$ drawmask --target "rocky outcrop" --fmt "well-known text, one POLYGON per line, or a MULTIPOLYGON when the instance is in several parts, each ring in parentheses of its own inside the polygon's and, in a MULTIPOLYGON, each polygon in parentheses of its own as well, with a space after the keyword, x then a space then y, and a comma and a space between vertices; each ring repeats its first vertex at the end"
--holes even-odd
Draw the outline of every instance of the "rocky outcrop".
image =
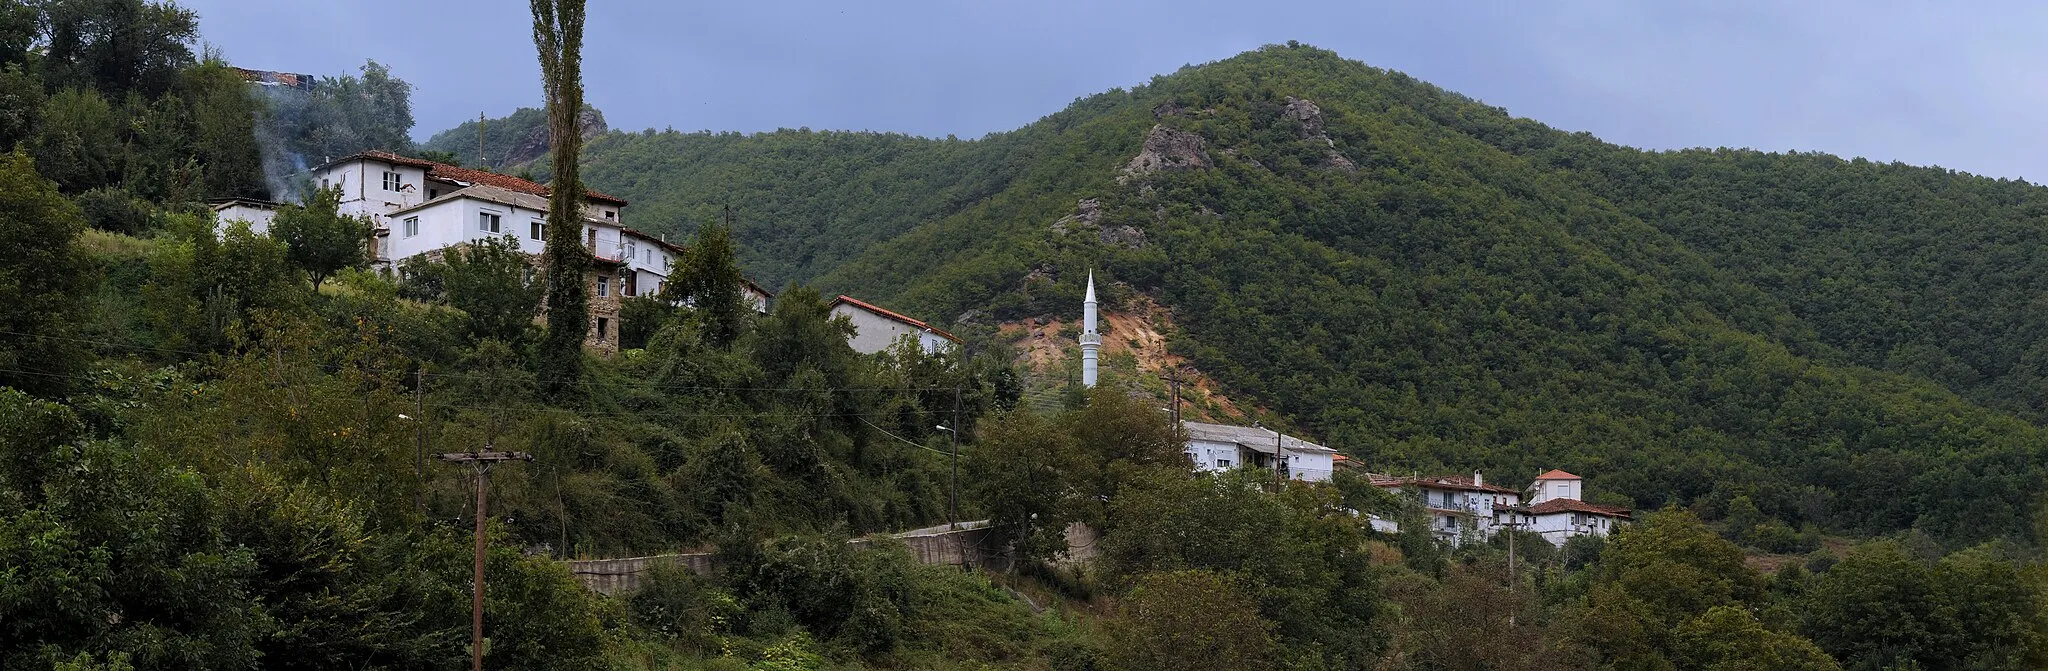
POLYGON ((1169 128, 1162 124, 1154 126, 1145 138, 1140 153, 1128 162, 1124 170, 1124 178, 1140 176, 1164 170, 1182 170, 1208 167, 1212 163, 1205 150, 1205 140, 1199 135, 1192 132, 1169 128))
MULTIPOLYGON (((1099 198, 1085 198, 1077 201, 1075 212, 1056 221, 1050 227, 1051 231, 1062 236, 1072 233, 1093 230, 1102 243, 1134 248, 1143 247, 1146 241, 1143 230, 1134 226, 1125 225, 1103 226, 1104 211, 1099 198)), ((1027 286, 1034 278, 1057 279, 1057 274, 1048 267, 1042 266, 1025 277, 1027 286)))
POLYGON ((1290 96, 1285 98, 1284 115, 1298 122, 1301 126, 1299 131, 1303 139, 1320 141, 1332 147, 1335 143, 1329 138, 1324 129, 1324 120, 1319 106, 1309 100, 1290 96))
POLYGON ((1098 238, 1103 244, 1118 245, 1131 249, 1142 248, 1146 243, 1146 237, 1144 231, 1134 226, 1125 225, 1106 227, 1101 229, 1098 234, 1098 238))
POLYGON ((1324 166, 1352 172, 1357 169, 1356 164, 1336 150, 1334 140, 1326 133, 1324 117, 1318 105, 1309 100, 1290 96, 1285 98, 1284 116, 1294 120, 1299 124, 1298 132, 1303 140, 1320 144, 1327 149, 1324 161, 1324 166))
MULTIPOLYGON (((527 164, 548 154, 550 150, 550 133, 546 124, 541 124, 532 129, 526 138, 510 150, 504 157, 493 161, 500 166, 515 166, 527 164)), ((587 141, 608 131, 608 126, 601 112, 591 107, 579 115, 578 122, 583 139, 587 141)))
POLYGON ((1179 116, 1185 113, 1185 109, 1181 104, 1176 101, 1169 101, 1154 107, 1152 111, 1156 119, 1161 119, 1173 116, 1179 116))
POLYGON ((1082 227, 1092 227, 1097 226, 1102 216, 1100 199, 1094 198, 1085 198, 1078 201, 1075 213, 1064 217, 1054 222, 1050 227, 1054 232, 1062 235, 1082 227))

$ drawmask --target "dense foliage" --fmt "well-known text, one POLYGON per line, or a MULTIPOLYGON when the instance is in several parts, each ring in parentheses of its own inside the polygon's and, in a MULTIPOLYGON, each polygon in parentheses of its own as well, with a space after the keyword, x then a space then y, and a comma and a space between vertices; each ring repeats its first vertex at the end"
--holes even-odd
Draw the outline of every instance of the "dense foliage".
POLYGON ((1917 527, 1955 547, 1997 537, 2022 538, 2047 482, 2032 353, 2048 271, 2023 261, 2048 240, 2040 187, 1931 169, 1744 151, 1645 153, 1550 129, 1406 77, 1303 46, 1275 46, 1088 98, 1023 129, 970 142, 799 130, 754 135, 611 132, 588 145, 591 185, 629 197, 659 225, 693 226, 725 196, 756 208, 736 230, 751 271, 803 279, 933 316, 1072 318, 1086 270, 1097 269, 1112 303, 1140 292, 1171 308, 1178 329, 1171 346, 1227 387, 1380 470, 1484 469, 1509 482, 1560 465, 1592 478, 1595 499, 1643 508, 1687 504, 1713 519, 1746 496, 1774 547, 1799 547, 1812 531, 1873 534, 1917 527), (1125 173, 1150 136, 1195 143, 1182 169, 1125 173))
MULTIPOLYGON (((197 18, 172 4, 133 0, 0 2, 0 132, 21 147, 0 160, 0 669, 450 668, 466 659, 473 480, 427 455, 489 446, 537 457, 493 472, 486 574, 487 663, 494 668, 878 668, 1721 669, 2038 668, 2048 664, 2048 582, 2030 509, 2043 477, 2023 355, 1962 350, 2008 348, 2031 306, 1988 312, 1967 344, 1944 323, 1980 313, 1937 303, 2032 276, 1824 269, 1781 284, 1766 278, 1872 239, 1811 240, 1737 268, 1729 231, 1759 206, 1741 194, 1673 195, 1707 183, 1624 180, 1626 161, 1714 164, 1723 155, 1642 155, 1534 126, 1415 82, 1304 48, 1273 48, 1086 100, 1027 129, 970 142, 855 133, 611 134, 592 142, 591 185, 641 199, 653 228, 698 232, 664 299, 629 302, 634 346, 610 358, 542 347, 538 269, 504 242, 482 243, 407 264, 402 281, 362 270, 362 222, 339 217, 328 193, 292 205, 266 233, 216 221, 196 202, 265 188, 257 144, 397 149, 411 124, 406 85, 376 66, 309 99, 326 120, 267 138, 255 128, 279 108, 220 63, 191 54, 197 18), (1509 470, 1566 464, 1591 476, 1598 497, 1664 508, 1615 535, 1553 547, 1528 533, 1510 564, 1506 537, 1447 548, 1418 523, 1380 534, 1365 515, 1412 521, 1419 510, 1347 473, 1328 485, 1276 482, 1260 471, 1190 474, 1161 404, 1111 381, 1049 409, 1021 408, 1012 352, 981 336, 960 351, 855 353, 822 292, 794 285, 761 314, 738 299, 741 267, 778 281, 813 279, 933 314, 1070 315, 1085 268, 1099 269, 1112 304, 1144 291, 1172 306, 1184 327, 1174 344, 1217 378, 1386 470, 1455 465, 1509 470), (925 566, 880 533, 960 518, 985 518, 1017 571, 1002 576, 925 566), (603 598, 582 588, 557 559, 710 548, 721 566, 707 575, 658 571, 640 593, 603 598), (1181 170, 1119 174, 1131 154, 1202 139, 1181 170), (1886 292, 1937 292, 1895 313, 1837 301, 1865 282, 1886 292), (539 376, 567 355, 581 371, 570 394, 548 393, 539 376), (966 475, 958 512, 947 505, 954 456, 966 475), (734 229, 703 225, 730 202, 734 229), (1855 545, 1822 532, 1886 536, 1855 545)), ((1900 172, 1995 192, 1972 178, 1814 159, 1814 165, 1900 172)), ((1778 193, 1778 216, 1801 220, 1821 207, 1778 193)), ((1779 169, 1809 158, 1738 154, 1779 169)))

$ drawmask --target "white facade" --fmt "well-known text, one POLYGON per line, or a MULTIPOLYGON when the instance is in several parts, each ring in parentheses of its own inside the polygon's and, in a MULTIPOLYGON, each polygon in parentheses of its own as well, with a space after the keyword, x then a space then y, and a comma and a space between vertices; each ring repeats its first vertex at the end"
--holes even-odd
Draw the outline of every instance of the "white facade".
MULTIPOLYGON (((1402 491, 1415 498, 1426 512, 1431 531, 1439 538, 1455 545, 1469 538, 1486 538, 1503 528, 1528 522, 1518 511, 1522 495, 1516 490, 1486 483, 1482 473, 1475 472, 1472 476, 1444 476, 1405 478, 1373 477, 1373 483, 1381 488, 1402 491)), ((1375 520, 1375 529, 1383 526, 1398 531, 1398 523, 1385 520, 1375 520)))
POLYGON ((1098 320, 1098 308, 1091 270, 1088 278, 1084 302, 1083 332, 1079 335, 1079 341, 1082 351, 1082 383, 1085 389, 1096 386, 1098 379, 1099 351, 1101 340, 1097 330, 1098 320))
POLYGON ((1530 486, 1530 505, 1521 511, 1528 520, 1527 529, 1540 534, 1549 542, 1561 546, 1573 536, 1605 536, 1630 519, 1630 510, 1583 502, 1583 478, 1560 470, 1552 470, 1537 477, 1530 486))
POLYGON ((855 351, 865 354, 876 353, 887 349, 903 338, 914 338, 925 352, 934 353, 956 347, 961 341, 951 334, 923 322, 841 294, 831 305, 831 314, 847 316, 856 331, 848 343, 855 351))
MULTIPOLYGON (((548 203, 546 186, 518 178, 379 152, 365 152, 315 168, 309 175, 317 187, 338 189, 340 214, 368 217, 379 232, 372 266, 389 269, 404 259, 498 236, 516 241, 521 252, 538 256, 545 248, 548 203)), ((593 192, 583 201, 580 238, 595 258, 621 266, 615 271, 603 270, 606 297, 656 296, 680 261, 684 247, 623 225, 621 214, 625 201, 593 192)), ((748 281, 745 291, 747 300, 764 313, 772 294, 748 281)))
POLYGON ((268 202, 245 199, 231 199, 211 205, 217 225, 224 225, 230 222, 239 221, 248 223, 252 231, 258 234, 267 233, 269 227, 276 214, 277 204, 268 202))
POLYGON ((1335 450, 1262 427, 1243 427, 1197 422, 1183 421, 1182 426, 1189 438, 1184 453, 1197 471, 1214 472, 1247 467, 1271 470, 1277 467, 1288 479, 1318 482, 1329 480, 1332 475, 1335 450), (1282 460, 1274 461, 1277 453, 1282 460))
MULTIPOLYGON (((1381 475, 1368 475, 1375 486, 1405 492, 1422 504, 1434 535, 1454 545, 1469 539, 1483 539, 1510 527, 1540 534, 1549 542, 1561 546, 1572 537, 1584 535, 1606 535, 1630 520, 1628 509, 1587 503, 1577 498, 1582 492, 1582 478, 1556 469, 1537 477, 1528 490, 1525 503, 1524 492, 1485 483, 1483 475, 1398 478, 1381 475)), ((1397 522, 1374 517, 1371 522, 1374 529, 1391 532, 1400 530, 1397 522)))

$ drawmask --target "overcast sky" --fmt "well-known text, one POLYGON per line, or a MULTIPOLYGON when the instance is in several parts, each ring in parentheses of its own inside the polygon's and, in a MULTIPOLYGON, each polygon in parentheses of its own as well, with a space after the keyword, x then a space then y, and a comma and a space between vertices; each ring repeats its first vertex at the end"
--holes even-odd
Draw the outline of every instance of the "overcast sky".
MULTIPOLYGON (((1922 2, 1543 2, 1375 3, 1356 0, 1118 2, 1111 0, 896 0, 857 2, 593 0, 586 35, 586 95, 615 129, 764 130, 786 127, 877 130, 965 138, 1016 128, 1090 94, 1273 43, 1299 40, 1369 64, 1401 71, 1553 126, 1644 148, 1724 146, 1821 151, 2042 181, 2048 177, 2048 25, 2048 3, 1983 1, 1964 11, 1922 2)), ((541 100, 527 3, 516 0, 323 2, 291 0, 177 0, 200 13, 203 38, 238 66, 325 75, 347 72, 374 58, 414 85, 415 136, 422 138, 484 112, 496 117, 541 100)))

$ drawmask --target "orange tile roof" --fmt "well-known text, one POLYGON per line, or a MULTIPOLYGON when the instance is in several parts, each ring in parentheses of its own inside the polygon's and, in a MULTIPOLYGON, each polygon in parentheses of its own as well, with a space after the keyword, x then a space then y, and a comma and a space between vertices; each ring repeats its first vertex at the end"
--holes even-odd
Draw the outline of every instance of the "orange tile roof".
POLYGON ((1587 513, 1613 517, 1630 517, 1631 510, 1624 508, 1594 504, 1574 499, 1551 499, 1526 508, 1529 514, 1540 515, 1567 512, 1587 513))
POLYGON ((946 331, 932 326, 927 323, 845 295, 839 295, 835 300, 834 304, 843 302, 919 328, 933 332, 949 340, 962 343, 961 339, 946 331))
POLYGON ((1558 469, 1554 469, 1536 477, 1535 480, 1581 480, 1581 477, 1558 469))
POLYGON ((1458 475, 1429 477, 1399 478, 1383 481, 1373 481, 1374 485, 1383 487, 1408 486, 1508 494, 1522 494, 1518 490, 1491 484, 1476 484, 1470 476, 1458 475))
MULTIPOLYGON (((533 195, 546 196, 551 193, 548 186, 517 177, 445 164, 432 161, 404 156, 382 150, 370 150, 329 162, 321 167, 359 159, 371 159, 393 164, 421 168, 427 170, 429 177, 445 180, 487 185, 533 195)), ((586 188, 586 195, 593 200, 603 201, 622 206, 627 204, 626 200, 586 188)))

